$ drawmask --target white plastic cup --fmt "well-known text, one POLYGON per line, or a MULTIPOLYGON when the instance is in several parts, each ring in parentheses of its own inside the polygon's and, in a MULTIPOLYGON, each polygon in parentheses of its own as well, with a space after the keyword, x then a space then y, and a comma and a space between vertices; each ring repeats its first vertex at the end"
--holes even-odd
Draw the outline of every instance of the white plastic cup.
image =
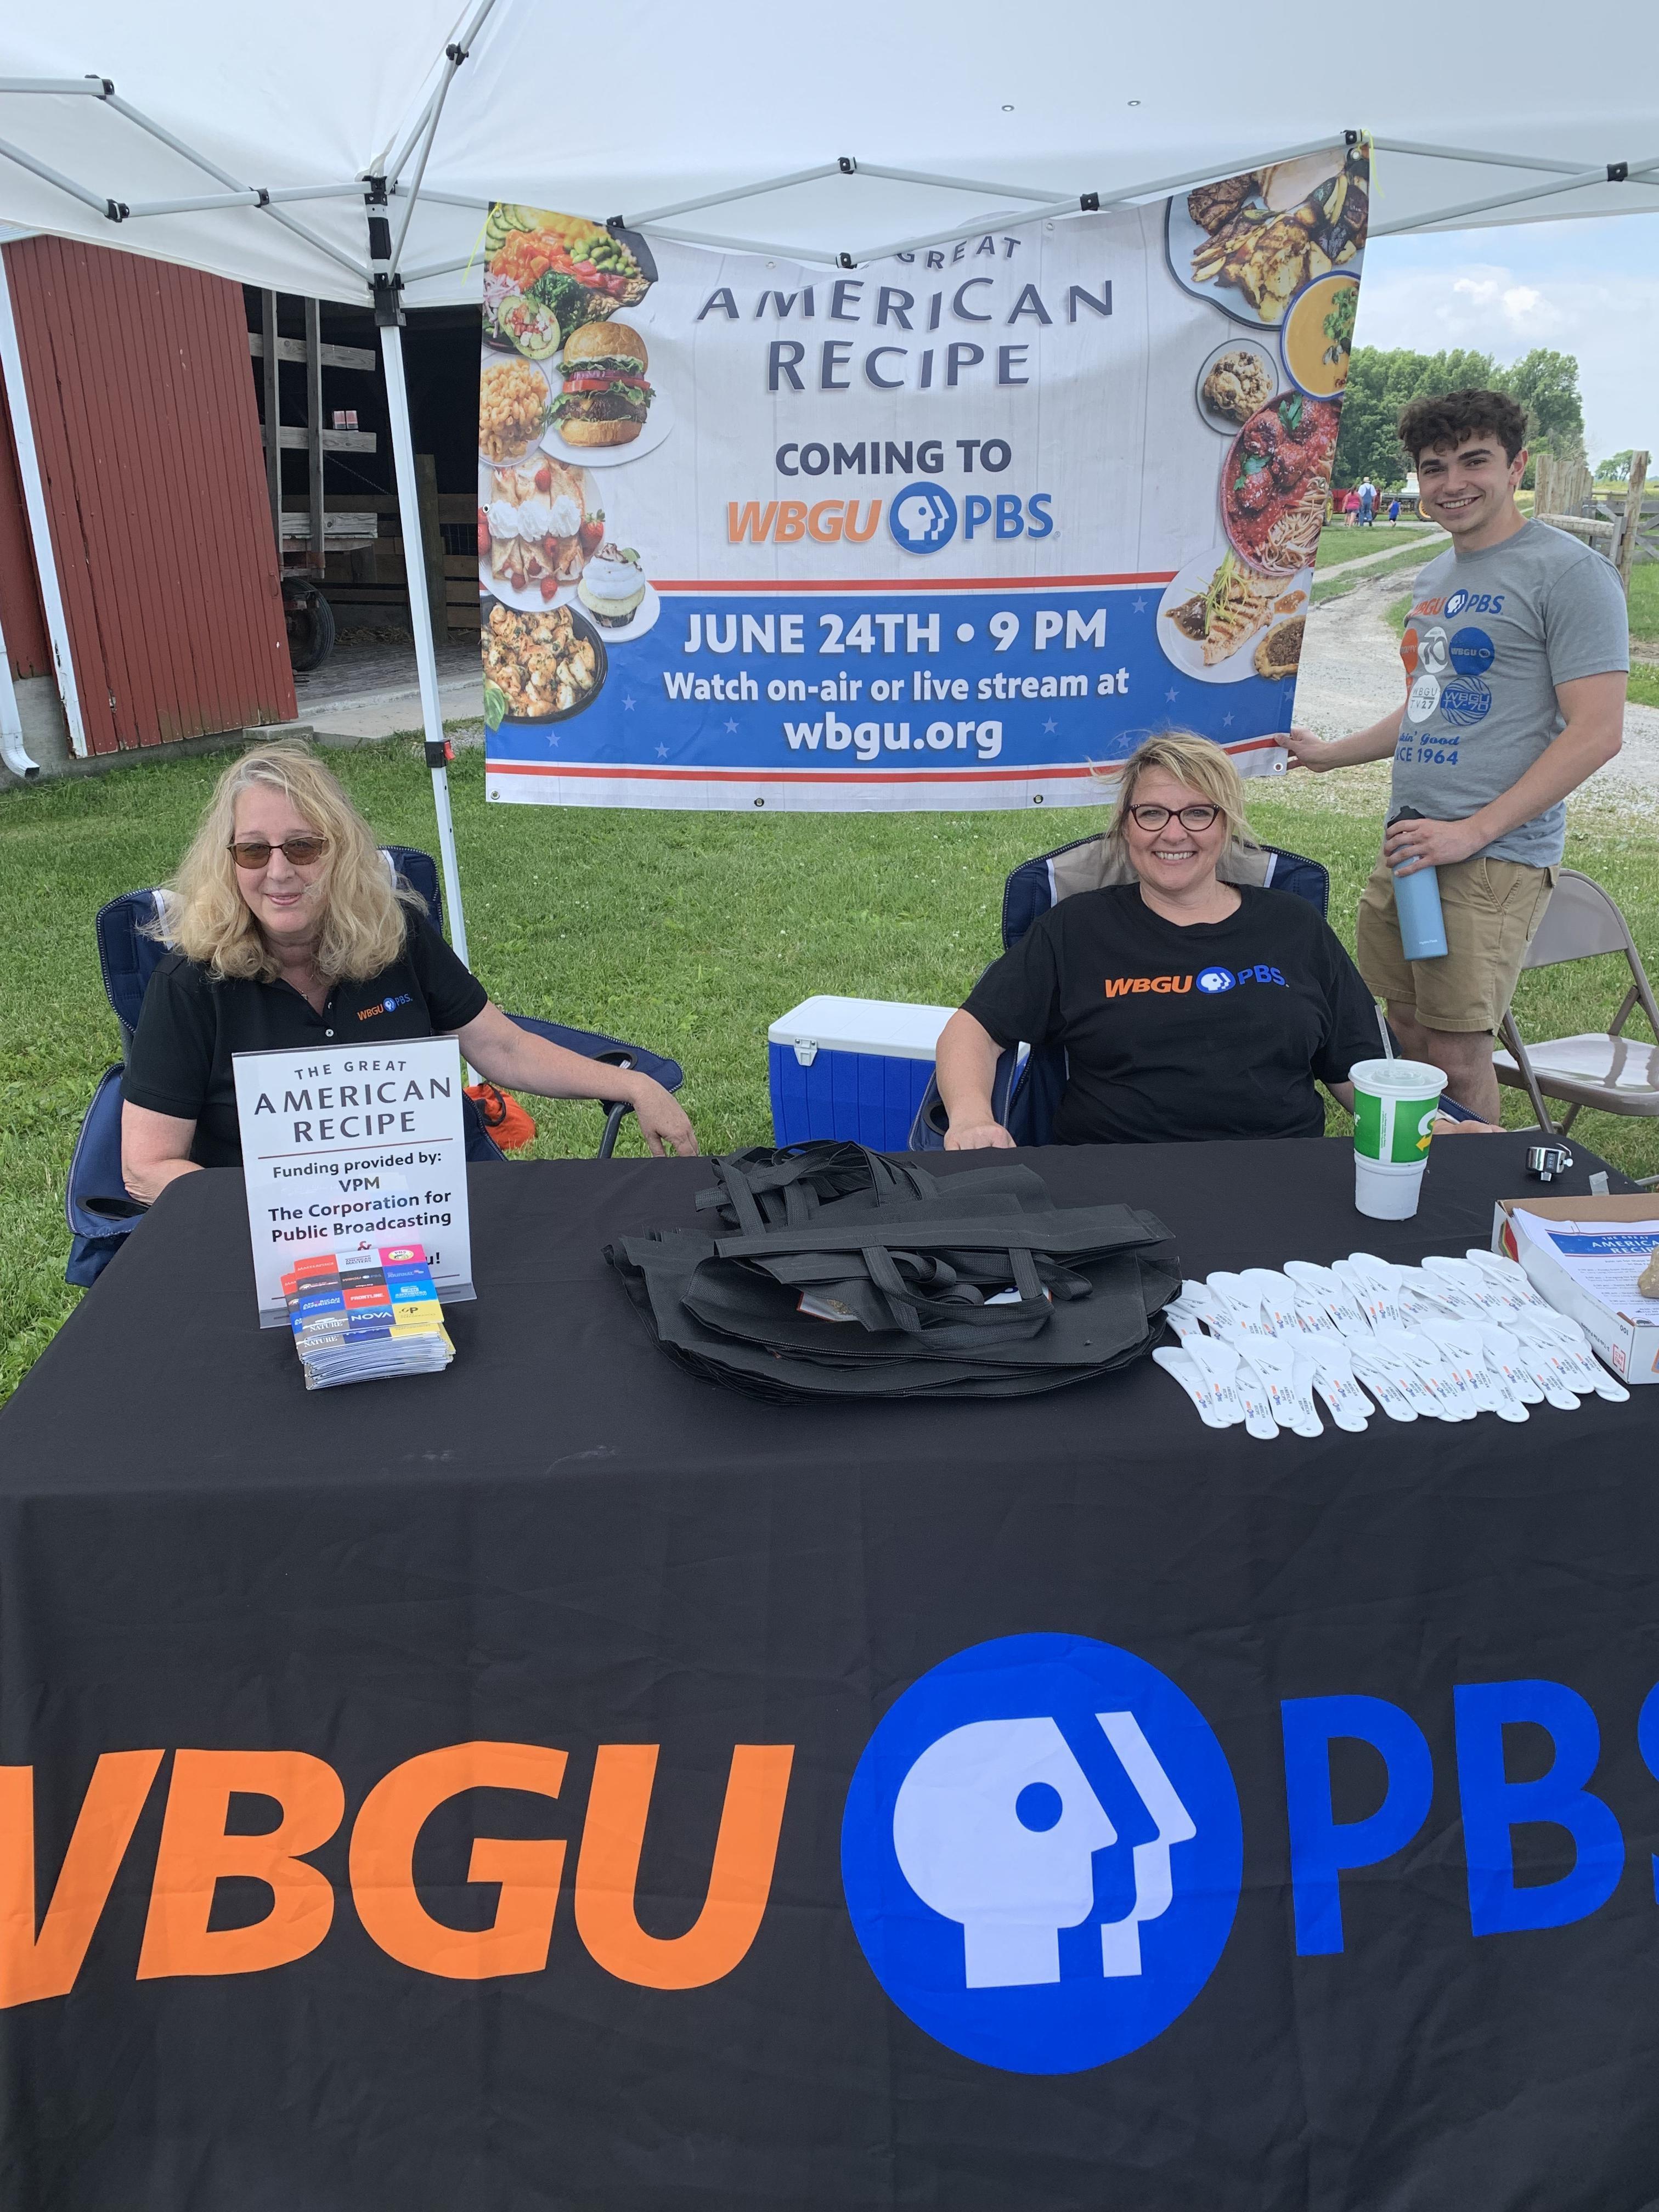
POLYGON ((1355 1204, 1358 1211, 1369 1218, 1383 1220, 1400 1220, 1413 1218, 1417 1212, 1426 1161, 1412 1164, 1378 1163, 1355 1152, 1355 1204))
POLYGON ((1417 1211, 1432 1127, 1447 1079, 1443 1071, 1428 1063, 1402 1059, 1380 1059, 1355 1063, 1349 1073, 1355 1092, 1355 1135, 1356 1209, 1371 1218, 1409 1219, 1417 1211))

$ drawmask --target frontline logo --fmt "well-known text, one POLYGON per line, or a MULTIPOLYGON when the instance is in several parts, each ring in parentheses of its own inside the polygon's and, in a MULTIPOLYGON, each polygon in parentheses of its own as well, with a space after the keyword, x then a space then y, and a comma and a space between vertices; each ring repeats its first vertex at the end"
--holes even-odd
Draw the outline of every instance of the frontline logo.
POLYGON ((848 1908, 863 1952, 889 1997, 923 2031, 966 2057, 1013 2072, 1051 2075, 1090 2069, 1142 2046, 1188 2008, 1212 1974, 1232 1926, 1242 1879, 1242 1826, 1233 1778, 1215 1736, 1197 1709, 1164 1674, 1127 1652, 1087 1638, 1034 1634, 984 1643, 944 1662, 906 1691, 873 1734, 852 1781, 842 1824, 842 1876, 848 1908))
POLYGON ((941 550, 952 538, 957 525, 957 508, 953 496, 939 483, 924 479, 907 486, 891 501, 889 509, 889 530, 900 549, 920 556, 941 550))

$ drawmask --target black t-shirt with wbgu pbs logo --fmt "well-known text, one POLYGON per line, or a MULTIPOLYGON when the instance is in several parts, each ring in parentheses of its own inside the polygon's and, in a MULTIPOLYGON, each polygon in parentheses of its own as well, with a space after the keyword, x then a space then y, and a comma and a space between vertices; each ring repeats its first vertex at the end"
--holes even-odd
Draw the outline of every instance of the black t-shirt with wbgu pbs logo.
POLYGON ((1135 884, 1076 894, 1045 915, 981 978, 965 1006, 1000 1045, 1060 1043, 1067 1054, 1068 1079, 1053 1133, 1054 1142, 1149 1142, 1321 1135, 1325 1115, 1316 1082, 1344 1082, 1355 1062, 1377 1056, 1382 1048, 1375 1004, 1348 954, 1313 906, 1290 893, 1241 886, 1239 909, 1220 923, 1176 926, 1151 911, 1135 884))

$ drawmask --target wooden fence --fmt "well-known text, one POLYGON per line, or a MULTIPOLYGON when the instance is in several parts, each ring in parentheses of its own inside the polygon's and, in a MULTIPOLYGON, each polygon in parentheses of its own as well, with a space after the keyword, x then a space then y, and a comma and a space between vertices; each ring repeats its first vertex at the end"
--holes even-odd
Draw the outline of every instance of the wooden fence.
POLYGON ((1632 456, 1628 486, 1622 491, 1597 490, 1588 465, 1542 453, 1535 458, 1534 518, 1589 542, 1612 559, 1628 592, 1631 568, 1638 562, 1659 561, 1659 486, 1650 494, 1646 488, 1650 455, 1639 451, 1632 456))

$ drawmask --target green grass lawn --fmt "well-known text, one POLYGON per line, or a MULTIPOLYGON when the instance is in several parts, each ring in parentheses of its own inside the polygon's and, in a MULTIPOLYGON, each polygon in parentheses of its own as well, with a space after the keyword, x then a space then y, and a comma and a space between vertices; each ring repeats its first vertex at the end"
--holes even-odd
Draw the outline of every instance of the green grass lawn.
POLYGON ((1403 547, 1393 559, 1379 561, 1374 568, 1331 574, 1314 580, 1311 593, 1312 604, 1318 605, 1348 593, 1364 582, 1398 573, 1412 573, 1422 566, 1432 549, 1419 544, 1413 547, 1403 547))
POLYGON ((1429 526, 1403 518, 1398 525, 1389 525, 1385 519, 1366 529, 1340 524, 1327 525, 1322 531, 1316 562, 1316 568, 1353 560, 1385 550, 1391 543, 1403 546, 1441 535, 1429 526))
MULTIPOLYGON (((481 753, 458 760, 451 782, 474 968, 505 1006, 623 1035, 677 1056, 688 1070, 684 1097, 706 1151, 770 1141, 765 1038, 769 1022, 815 991, 951 1005, 997 950, 1001 881, 1016 861, 1098 827, 1095 810, 969 815, 768 817, 484 806, 481 753)), ((90 921, 98 905, 119 891, 163 878, 179 856, 223 760, 160 762, 0 796, 0 1395, 12 1389, 76 1301, 61 1280, 68 1240, 62 1212, 63 1180, 87 1098, 120 1043, 100 981, 90 921)), ((1377 847, 1378 816, 1344 811, 1333 780, 1294 779, 1262 789, 1251 811, 1261 836, 1324 860, 1334 873, 1333 922, 1351 944, 1354 906, 1377 847)), ((433 848, 430 787, 416 745, 400 741, 331 758, 359 803, 386 840, 433 848)), ((1659 838, 1590 817, 1567 854, 1607 885, 1630 917, 1645 956, 1659 968, 1659 838)), ((1523 980, 1521 1015, 1528 1035, 1561 1034, 1606 1022, 1622 992, 1614 962, 1523 980)), ((591 1152, 600 1128, 597 1106, 535 1101, 540 1158, 591 1152)), ((1585 1115, 1581 1136, 1634 1173, 1659 1171, 1659 1133, 1650 1125, 1585 1115)))

